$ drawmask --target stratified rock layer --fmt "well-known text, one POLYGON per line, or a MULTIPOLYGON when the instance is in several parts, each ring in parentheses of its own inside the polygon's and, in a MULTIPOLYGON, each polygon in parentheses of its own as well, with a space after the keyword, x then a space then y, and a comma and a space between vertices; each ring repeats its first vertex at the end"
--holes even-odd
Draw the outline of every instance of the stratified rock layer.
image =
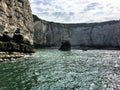
POLYGON ((33 42, 33 20, 31 11, 30 6, 28 0, 0 0, 0 51, 20 51, 24 52, 28 51, 32 51, 33 47, 32 48, 33 42))
POLYGON ((97 23, 90 23, 72 24, 67 24, 57 23, 49 22, 39 19, 37 16, 33 15, 35 24, 34 27, 35 31, 34 32, 34 42, 36 47, 47 46, 51 46, 60 47, 61 45, 61 41, 66 40, 70 41, 72 47, 80 47, 78 48, 85 47, 102 48, 108 48, 110 47, 115 48, 120 46, 120 21, 112 21, 97 23))

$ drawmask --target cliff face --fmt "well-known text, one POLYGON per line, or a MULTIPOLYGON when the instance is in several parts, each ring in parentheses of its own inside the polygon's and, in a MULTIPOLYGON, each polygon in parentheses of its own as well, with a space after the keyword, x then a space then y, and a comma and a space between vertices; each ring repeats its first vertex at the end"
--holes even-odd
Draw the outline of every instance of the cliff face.
POLYGON ((72 47, 78 46, 76 47, 85 46, 94 47, 98 48, 103 47, 119 47, 120 45, 120 21, 113 21, 98 23, 91 23, 71 24, 62 24, 58 23, 48 22, 38 19, 35 19, 38 17, 34 16, 35 21, 34 30, 35 28, 34 37, 34 42, 36 47, 45 46, 59 46, 61 45, 61 41, 67 40, 70 41, 72 47))
POLYGON ((0 0, 0 46, 3 46, 0 50, 5 51, 3 50, 10 51, 8 50, 19 51, 31 51, 32 49, 33 48, 29 47, 33 45, 33 20, 30 7, 28 0, 0 0), (4 47, 5 46, 7 47, 4 47), (28 49, 30 50, 27 50, 28 49))

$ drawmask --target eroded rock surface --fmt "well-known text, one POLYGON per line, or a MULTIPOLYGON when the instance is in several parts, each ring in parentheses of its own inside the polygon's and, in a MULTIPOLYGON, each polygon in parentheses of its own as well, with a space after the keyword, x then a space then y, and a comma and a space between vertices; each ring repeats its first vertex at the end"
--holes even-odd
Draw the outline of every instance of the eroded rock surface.
POLYGON ((29 52, 33 50, 33 29, 34 31, 33 26, 33 20, 30 7, 28 0, 0 0, 0 51, 14 51, 29 52))
POLYGON ((112 21, 97 23, 90 23, 72 24, 67 24, 57 23, 49 22, 39 19, 37 16, 33 15, 35 24, 34 27, 35 30, 34 35, 34 42, 36 47, 45 46, 51 46, 60 47, 61 43, 61 40, 69 40, 71 42, 71 46, 81 48, 85 46, 85 47, 100 48, 118 48, 120 45, 120 21, 112 21))

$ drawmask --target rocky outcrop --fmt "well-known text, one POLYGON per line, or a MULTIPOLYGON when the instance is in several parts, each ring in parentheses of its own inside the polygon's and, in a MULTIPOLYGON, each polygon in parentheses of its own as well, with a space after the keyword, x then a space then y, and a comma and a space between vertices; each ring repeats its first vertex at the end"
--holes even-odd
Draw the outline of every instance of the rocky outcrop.
POLYGON ((64 40, 60 43, 62 44, 60 48, 59 49, 59 50, 64 51, 70 51, 71 49, 71 45, 69 41, 65 40, 64 40))
MULTIPOLYGON (((120 21, 112 21, 97 23, 89 23, 71 24, 66 24, 58 23, 48 22, 40 19, 36 16, 34 14, 34 30, 35 28, 34 37, 34 42, 35 46, 40 48, 42 46, 47 46, 60 47, 61 45, 61 41, 66 40, 70 41, 71 45, 72 48, 76 47, 81 48, 85 47, 96 48, 118 48, 120 45, 120 21)), ((90 48, 87 48, 84 50, 88 49, 90 48)))
POLYGON ((28 0, 0 0, 0 51, 20 52, 33 52, 33 29, 34 31, 33 26, 33 18, 31 12, 30 6, 28 0))

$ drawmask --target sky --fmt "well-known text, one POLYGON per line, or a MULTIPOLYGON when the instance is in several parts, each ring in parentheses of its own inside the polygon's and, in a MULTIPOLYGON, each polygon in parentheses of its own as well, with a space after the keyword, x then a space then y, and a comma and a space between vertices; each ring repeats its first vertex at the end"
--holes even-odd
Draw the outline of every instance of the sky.
POLYGON ((120 0, 29 0, 31 5, 32 13, 36 15, 40 18, 48 21, 64 23, 85 23, 100 22, 114 20, 120 20, 120 0))

